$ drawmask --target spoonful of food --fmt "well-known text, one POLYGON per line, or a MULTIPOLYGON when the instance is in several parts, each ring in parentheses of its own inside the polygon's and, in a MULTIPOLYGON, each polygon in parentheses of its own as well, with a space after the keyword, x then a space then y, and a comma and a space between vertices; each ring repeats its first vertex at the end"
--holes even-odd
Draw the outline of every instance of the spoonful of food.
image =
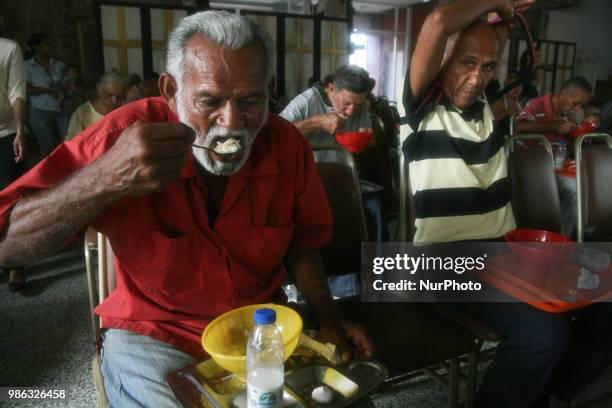
POLYGON ((241 149, 240 141, 234 138, 229 138, 223 142, 217 140, 216 146, 213 148, 202 146, 203 145, 192 144, 192 146, 198 148, 210 151, 216 155, 221 159, 230 159, 234 158, 241 149))

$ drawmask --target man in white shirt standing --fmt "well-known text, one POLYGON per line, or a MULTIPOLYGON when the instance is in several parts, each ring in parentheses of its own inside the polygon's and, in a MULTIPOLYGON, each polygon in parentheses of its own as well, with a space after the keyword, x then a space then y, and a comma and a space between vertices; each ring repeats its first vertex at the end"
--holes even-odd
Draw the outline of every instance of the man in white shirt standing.
MULTIPOLYGON (((10 183, 17 178, 19 170, 18 164, 25 159, 25 145, 26 79, 26 70, 19 45, 14 41, 0 37, 0 190, 4 189, 10 183)), ((22 272, 18 270, 11 270, 9 289, 14 290, 22 290, 25 282, 22 272)))

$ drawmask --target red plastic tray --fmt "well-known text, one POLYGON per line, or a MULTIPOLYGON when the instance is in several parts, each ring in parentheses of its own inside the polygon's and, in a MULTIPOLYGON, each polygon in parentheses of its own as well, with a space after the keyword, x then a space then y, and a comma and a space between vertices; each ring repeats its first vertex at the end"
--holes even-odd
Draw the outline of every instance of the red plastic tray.
MULTIPOLYGON (((577 282, 581 267, 574 264, 567 264, 548 279, 547 289, 543 290, 535 286, 531 283, 505 270, 503 265, 517 265, 511 258, 515 255, 509 254, 503 254, 490 259, 485 270, 476 273, 476 277, 484 282, 513 297, 523 301, 539 309, 553 313, 561 313, 581 308, 605 299, 612 297, 612 290, 598 289, 589 290, 588 301, 583 291, 568 287, 567 282, 577 282), (572 303, 564 299, 572 295, 578 300, 572 303)), ((609 282, 612 277, 612 265, 605 271, 599 273, 602 287, 606 287, 605 282, 609 282)))

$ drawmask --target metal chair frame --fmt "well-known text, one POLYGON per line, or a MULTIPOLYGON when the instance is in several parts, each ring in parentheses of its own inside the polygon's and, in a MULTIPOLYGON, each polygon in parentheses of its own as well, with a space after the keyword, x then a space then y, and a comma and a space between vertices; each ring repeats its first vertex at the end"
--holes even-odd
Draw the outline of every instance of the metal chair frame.
POLYGON ((612 136, 605 133, 590 133, 579 136, 575 141, 576 174, 577 192, 577 242, 584 242, 584 227, 583 200, 584 193, 582 187, 583 172, 582 171, 582 150, 583 142, 586 140, 600 139, 604 141, 608 148, 612 150, 612 136))
MULTIPOLYGON (((85 238, 84 249, 90 306, 91 321, 94 341, 97 341, 98 333, 101 327, 101 323, 99 317, 94 314, 94 308, 104 300, 108 296, 109 292, 108 277, 109 279, 108 268, 108 257, 113 254, 107 250, 107 238, 103 234, 97 233, 97 247, 91 246, 85 238), (96 283, 96 277, 92 253, 95 249, 98 254, 98 278, 96 283)), ((99 408, 107 408, 109 404, 105 391, 101 369, 101 363, 100 356, 96 353, 92 361, 92 373, 97 394, 99 408)))
POLYGON ((550 154, 551 160, 553 159, 552 152, 552 145, 544 135, 538 134, 517 134, 515 135, 511 135, 506 141, 504 145, 506 157, 508 157, 510 153, 514 151, 514 146, 515 142, 519 141, 528 140, 532 140, 540 142, 543 146, 546 151, 550 154))

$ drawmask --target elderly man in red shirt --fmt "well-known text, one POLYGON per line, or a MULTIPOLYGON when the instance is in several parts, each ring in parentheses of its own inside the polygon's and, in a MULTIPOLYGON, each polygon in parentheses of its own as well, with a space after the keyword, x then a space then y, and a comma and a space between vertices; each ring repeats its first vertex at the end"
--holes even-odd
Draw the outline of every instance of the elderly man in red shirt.
MULTIPOLYGON (((559 92, 546 95, 530 100, 517 118, 517 133, 543 133, 551 143, 557 143, 568 140, 568 133, 577 125, 567 117, 572 113, 582 108, 588 101, 592 92, 592 87, 584 77, 573 77, 563 83, 559 92)), ((556 177, 559 191, 561 206, 561 232, 570 237, 575 233, 577 200, 576 183, 574 178, 557 174, 556 177)))
POLYGON ((531 100, 527 103, 523 110, 517 118, 517 129, 518 133, 538 133, 545 134, 549 141, 554 142, 558 142, 566 139, 567 135, 577 125, 567 117, 572 113, 582 108, 588 101, 592 92, 592 88, 588 81, 582 77, 573 77, 563 83, 559 92, 545 95, 531 100))
POLYGON ((171 35, 168 46, 167 71, 158 81, 163 97, 140 100, 116 110, 72 140, 62 144, 44 161, 0 194, 0 265, 12 267, 35 261, 55 251, 89 225, 106 234, 116 255, 117 287, 97 309, 105 329, 102 345, 102 368, 107 394, 112 406, 173 406, 178 405, 164 379, 168 373, 205 357, 199 341, 203 329, 215 316, 242 305, 282 300, 281 283, 285 277, 284 260, 291 266, 297 284, 319 317, 321 334, 346 350, 350 341, 369 355, 373 346, 361 327, 342 319, 330 298, 316 248, 325 244, 331 237, 331 215, 309 145, 298 130, 287 121, 267 112, 268 98, 267 83, 271 76, 272 45, 268 34, 246 18, 227 13, 210 11, 195 14, 183 20, 171 35), (231 145, 232 155, 220 155, 216 149, 222 144, 231 145))

